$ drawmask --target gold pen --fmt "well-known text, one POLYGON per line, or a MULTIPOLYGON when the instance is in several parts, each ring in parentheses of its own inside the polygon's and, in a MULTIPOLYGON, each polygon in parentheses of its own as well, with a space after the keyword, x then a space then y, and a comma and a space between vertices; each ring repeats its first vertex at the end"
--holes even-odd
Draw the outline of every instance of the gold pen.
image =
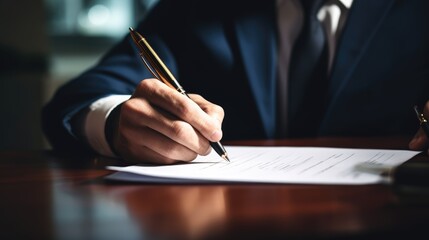
MULTIPOLYGON (((138 48, 140 52, 140 56, 146 67, 151 72, 153 76, 172 88, 176 89, 180 93, 188 97, 189 98, 186 92, 176 79, 149 44, 143 36, 130 27, 129 30, 132 38, 134 42, 138 48)), ((218 153, 221 157, 229 162, 228 154, 225 149, 220 142, 210 142, 211 147, 218 153)))
POLYGON ((418 106, 414 106, 414 110, 419 121, 421 127, 425 133, 428 138, 429 138, 429 125, 428 121, 425 117, 421 111, 420 113, 418 106))

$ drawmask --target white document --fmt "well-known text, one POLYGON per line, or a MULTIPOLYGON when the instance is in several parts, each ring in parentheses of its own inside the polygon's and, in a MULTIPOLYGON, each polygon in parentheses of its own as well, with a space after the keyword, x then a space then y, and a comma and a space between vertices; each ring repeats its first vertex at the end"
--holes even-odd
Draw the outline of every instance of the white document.
POLYGON ((220 158, 213 150, 209 156, 200 156, 192 162, 172 165, 138 165, 123 167, 110 166, 108 169, 119 171, 107 177, 106 179, 156 183, 202 183, 225 182, 258 183, 305 184, 370 184, 381 183, 385 181, 380 175, 359 170, 358 166, 367 163, 389 167, 396 167, 419 153, 415 151, 401 150, 334 148, 308 147, 270 147, 228 146, 226 147, 231 163, 220 158))

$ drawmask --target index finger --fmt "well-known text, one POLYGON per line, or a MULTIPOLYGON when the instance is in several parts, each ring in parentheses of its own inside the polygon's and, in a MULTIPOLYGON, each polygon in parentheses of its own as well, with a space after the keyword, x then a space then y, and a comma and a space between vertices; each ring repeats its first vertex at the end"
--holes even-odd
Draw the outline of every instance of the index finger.
MULTIPOLYGON (((146 98, 150 103, 167 111, 191 125, 206 138, 210 141, 219 141, 222 137, 221 125, 218 119, 208 114, 195 102, 186 95, 182 94, 159 81, 148 81, 146 80, 141 82, 144 93, 146 98)), ((207 102, 208 105, 212 104, 207 102)))

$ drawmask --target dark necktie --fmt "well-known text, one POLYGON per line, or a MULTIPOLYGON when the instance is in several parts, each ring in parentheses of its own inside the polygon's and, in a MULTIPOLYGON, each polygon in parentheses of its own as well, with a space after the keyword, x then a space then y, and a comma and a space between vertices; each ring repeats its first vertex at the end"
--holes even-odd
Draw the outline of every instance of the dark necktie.
POLYGON ((291 57, 288 93, 289 98, 288 111, 288 135, 292 137, 304 137, 317 135, 321 120, 323 116, 327 87, 327 79, 328 53, 326 36, 321 22, 317 18, 317 13, 325 0, 301 0, 304 14, 304 18, 303 27, 300 34, 295 43, 291 57))

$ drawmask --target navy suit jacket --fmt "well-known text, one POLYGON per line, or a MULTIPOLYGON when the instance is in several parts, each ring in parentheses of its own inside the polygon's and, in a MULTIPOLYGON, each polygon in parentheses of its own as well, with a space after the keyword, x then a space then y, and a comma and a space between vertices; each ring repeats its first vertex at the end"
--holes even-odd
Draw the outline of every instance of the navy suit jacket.
MULTIPOLYGON (((253 139, 274 138, 276 134, 276 85, 278 41, 277 36, 277 21, 275 1, 260 0, 210 1, 188 0, 162 0, 136 29, 145 36, 169 68, 189 93, 197 93, 224 108, 226 114, 223 125, 224 139, 253 139)), ((413 111, 414 104, 425 104, 429 95, 429 0, 355 0, 351 9, 338 46, 329 80, 329 100, 317 136, 366 136, 411 135, 418 129, 418 123, 413 111)), ((76 113, 97 99, 112 94, 132 94, 135 87, 142 79, 152 77, 143 65, 131 40, 128 36, 105 55, 98 65, 61 87, 43 110, 43 127, 52 145, 57 148, 68 149, 81 146, 71 130, 70 120, 76 113)))

